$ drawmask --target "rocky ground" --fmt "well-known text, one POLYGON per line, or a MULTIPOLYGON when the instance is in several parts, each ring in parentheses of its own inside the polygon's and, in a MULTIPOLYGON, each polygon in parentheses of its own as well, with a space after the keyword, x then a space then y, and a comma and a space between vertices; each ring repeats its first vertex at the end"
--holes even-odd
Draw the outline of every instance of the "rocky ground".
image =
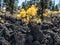
POLYGON ((60 17, 54 16, 52 16, 51 21, 52 22, 48 23, 44 21, 40 24, 36 24, 31 22, 27 25, 26 25, 20 20, 16 20, 18 19, 13 18, 10 16, 0 15, 0 45, 60 45, 60 17))

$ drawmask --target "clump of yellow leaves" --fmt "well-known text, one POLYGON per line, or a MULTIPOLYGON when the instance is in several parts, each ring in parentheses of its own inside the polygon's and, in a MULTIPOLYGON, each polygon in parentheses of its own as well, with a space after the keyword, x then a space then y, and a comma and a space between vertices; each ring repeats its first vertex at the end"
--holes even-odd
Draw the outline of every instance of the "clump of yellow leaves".
POLYGON ((38 24, 42 22, 40 18, 35 18, 31 21, 37 23, 38 24))
POLYGON ((28 7, 27 14, 28 15, 35 16, 37 13, 37 9, 33 4, 29 9, 28 7))
POLYGON ((2 9, 1 12, 5 13, 7 11, 4 9, 2 9))
POLYGON ((47 16, 48 16, 53 12, 51 11, 47 9, 46 9, 44 14, 42 15, 47 16))
POLYGON ((53 11, 52 14, 54 15, 58 13, 57 11, 53 11))
POLYGON ((20 12, 17 16, 17 18, 21 19, 22 18, 26 16, 26 11, 23 9, 22 8, 20 12))
POLYGON ((41 23, 41 19, 37 18, 34 19, 34 20, 30 18, 36 17, 38 8, 33 5, 31 7, 26 10, 22 9, 21 10, 19 14, 17 16, 18 19, 23 19, 23 20, 26 24, 30 23, 28 22, 32 20, 35 21, 37 23, 41 23))

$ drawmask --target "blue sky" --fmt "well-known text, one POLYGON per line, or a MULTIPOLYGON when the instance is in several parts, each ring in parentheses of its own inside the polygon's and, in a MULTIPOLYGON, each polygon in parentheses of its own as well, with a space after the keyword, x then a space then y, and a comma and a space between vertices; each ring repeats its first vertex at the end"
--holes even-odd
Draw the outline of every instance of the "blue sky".
POLYGON ((59 2, 59 0, 55 0, 55 4, 58 4, 59 2))
MULTIPOLYGON (((22 2, 26 1, 24 0, 19 0, 19 4, 17 5, 21 6, 22 2)), ((59 0, 55 0, 55 5, 59 3, 59 0)))
POLYGON ((17 5, 21 6, 22 2, 26 1, 24 0, 19 0, 19 4, 17 5))

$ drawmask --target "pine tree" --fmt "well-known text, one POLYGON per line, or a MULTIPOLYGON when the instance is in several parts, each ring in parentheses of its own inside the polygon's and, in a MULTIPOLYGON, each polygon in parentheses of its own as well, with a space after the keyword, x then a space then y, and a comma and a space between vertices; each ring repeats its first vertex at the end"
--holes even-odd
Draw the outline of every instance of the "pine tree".
POLYGON ((59 11, 58 5, 56 5, 54 9, 55 11, 59 11))
POLYGON ((11 14, 13 14, 14 6, 15 2, 19 0, 4 0, 4 1, 6 4, 6 9, 8 12, 9 10, 11 14))

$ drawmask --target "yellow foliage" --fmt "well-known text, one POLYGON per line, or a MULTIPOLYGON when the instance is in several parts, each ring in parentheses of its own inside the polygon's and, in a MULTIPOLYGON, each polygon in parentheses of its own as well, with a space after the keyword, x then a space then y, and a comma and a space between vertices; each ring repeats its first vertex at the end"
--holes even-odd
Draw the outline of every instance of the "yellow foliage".
POLYGON ((57 14, 58 12, 57 11, 53 11, 52 14, 57 14))
POLYGON ((25 24, 28 24, 30 20, 28 16, 27 18, 24 19, 25 24))
POLYGON ((25 17, 26 16, 26 12, 23 8, 20 13, 21 17, 25 17))
POLYGON ((20 12, 17 16, 17 18, 20 19, 26 16, 26 11, 23 9, 22 8, 20 12))
POLYGON ((30 7, 27 11, 27 15, 31 15, 31 11, 32 11, 30 7))
POLYGON ((42 22, 41 19, 37 19, 37 23, 41 23, 42 22))
POLYGON ((35 16, 37 13, 37 9, 33 4, 29 9, 28 7, 27 14, 28 15, 35 16))
POLYGON ((41 23, 41 19, 37 18, 33 19, 30 18, 35 17, 36 17, 38 8, 33 5, 31 7, 26 10, 22 9, 21 8, 20 14, 17 15, 18 20, 19 19, 24 19, 23 20, 27 25, 32 19, 34 23, 34 21, 37 23, 41 23), (24 17, 25 18, 23 18, 23 17, 24 17))
POLYGON ((0 10, 3 12, 6 12, 6 10, 4 9, 0 10))
POLYGON ((17 19, 21 19, 21 15, 19 13, 17 16, 17 19))
POLYGON ((32 22, 38 23, 37 24, 42 22, 43 21, 39 18, 35 17, 36 18, 32 19, 32 22))
POLYGON ((48 16, 53 12, 47 9, 46 11, 45 9, 45 13, 42 15, 47 16, 48 16))

